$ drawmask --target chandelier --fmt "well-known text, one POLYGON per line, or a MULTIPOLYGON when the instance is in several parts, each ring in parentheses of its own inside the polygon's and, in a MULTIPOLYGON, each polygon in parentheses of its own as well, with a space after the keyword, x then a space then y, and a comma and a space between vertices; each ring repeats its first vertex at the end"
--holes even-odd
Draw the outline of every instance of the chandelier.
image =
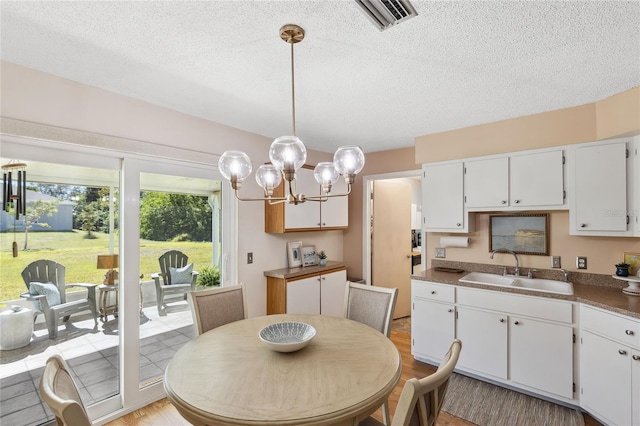
POLYGON ((297 193, 295 183, 296 171, 305 164, 307 155, 306 147, 296 135, 295 110, 294 55, 294 45, 304 39, 304 31, 299 25, 284 25, 280 30, 280 38, 291 45, 291 70, 293 135, 277 137, 272 143, 269 152, 270 164, 264 164, 258 167, 255 176, 257 183, 264 191, 264 198, 241 198, 238 193, 244 181, 250 174, 252 170, 252 164, 248 155, 240 151, 225 151, 218 161, 219 170, 225 179, 229 180, 237 198, 241 201, 267 201, 271 204, 285 203, 297 205, 306 201, 317 201, 322 202, 331 197, 348 196, 356 176, 364 167, 365 159, 362 150, 357 146, 341 146, 334 154, 333 162, 322 162, 317 164, 314 170, 314 177, 321 186, 321 195, 313 196, 297 193), (338 180, 343 175, 347 188, 347 192, 342 194, 331 194, 331 188, 338 180), (283 178, 287 182, 288 193, 281 197, 273 197, 274 189, 280 185, 283 178))

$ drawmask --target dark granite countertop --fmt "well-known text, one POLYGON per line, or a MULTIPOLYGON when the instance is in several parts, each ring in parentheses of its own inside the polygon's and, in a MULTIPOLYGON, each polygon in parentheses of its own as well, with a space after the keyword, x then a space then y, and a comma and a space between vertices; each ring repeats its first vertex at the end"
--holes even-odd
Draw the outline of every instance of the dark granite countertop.
MULTIPOLYGON (((574 295, 566 295, 528 290, 514 287, 502 287, 458 282, 458 279, 478 268, 470 268, 461 273, 443 272, 431 269, 412 275, 412 279, 468 287, 478 288, 511 293, 516 293, 549 298, 573 301, 583 303, 635 318, 640 319, 640 297, 628 295, 622 292, 623 285, 616 285, 608 281, 603 285, 578 282, 581 274, 574 274, 575 279, 571 279, 574 289, 574 295)), ((594 281, 598 278, 589 277, 588 281, 594 281)), ((491 271, 482 272, 497 272, 491 271)))
POLYGON ((312 266, 289 268, 284 268, 266 271, 264 272, 264 276, 283 279, 289 279, 296 278, 301 276, 328 273, 332 272, 332 271, 346 268, 345 263, 340 261, 327 261, 327 266, 322 266, 316 265, 312 266))

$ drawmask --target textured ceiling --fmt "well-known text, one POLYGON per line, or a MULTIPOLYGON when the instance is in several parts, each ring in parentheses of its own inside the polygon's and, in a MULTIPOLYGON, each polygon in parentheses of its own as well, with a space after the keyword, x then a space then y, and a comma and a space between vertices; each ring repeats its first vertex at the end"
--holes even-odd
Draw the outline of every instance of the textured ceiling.
POLYGON ((419 15, 381 33, 368 21, 353 1, 120 1, 38 2, 2 0, 0 59, 274 138, 291 132, 290 47, 279 38, 279 27, 292 22, 305 28, 306 39, 295 47, 297 133, 308 147, 329 152, 343 144, 358 144, 367 152, 412 146, 417 136, 593 102, 640 85, 640 1, 508 1, 496 2, 456 1, 411 1, 419 15))

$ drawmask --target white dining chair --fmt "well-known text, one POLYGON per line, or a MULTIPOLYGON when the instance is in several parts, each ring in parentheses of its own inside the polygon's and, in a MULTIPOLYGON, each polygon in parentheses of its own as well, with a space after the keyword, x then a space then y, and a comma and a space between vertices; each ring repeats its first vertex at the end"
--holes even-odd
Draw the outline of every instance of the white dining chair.
MULTIPOLYGON (((435 426, 445 399, 449 382, 458 360, 462 345, 460 339, 455 339, 452 343, 449 350, 435 373, 421 379, 412 378, 406 381, 398 402, 391 426, 435 426)), ((360 422, 359 426, 380 426, 381 423, 369 416, 365 421, 360 422)))
POLYGON ((246 298, 243 284, 239 284, 207 290, 188 292, 188 299, 191 307, 196 335, 199 335, 205 332, 228 323, 248 318, 246 298))

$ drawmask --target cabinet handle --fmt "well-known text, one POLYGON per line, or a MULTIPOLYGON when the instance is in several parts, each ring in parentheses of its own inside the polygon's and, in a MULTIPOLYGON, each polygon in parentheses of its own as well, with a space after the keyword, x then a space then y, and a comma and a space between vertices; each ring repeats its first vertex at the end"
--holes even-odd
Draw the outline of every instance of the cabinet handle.
POLYGON ((505 321, 505 319, 504 318, 500 318, 499 322, 500 321, 502 323, 506 322, 505 321))
POLYGON ((625 330, 625 334, 631 336, 635 335, 634 334, 634 331, 632 330, 625 330))
POLYGON ((579 226, 582 228, 588 227, 587 226, 587 224, 583 223, 582 222, 579 226))
POLYGON ((627 351, 622 349, 619 349, 618 352, 621 355, 627 355, 627 351))
POLYGON ((506 200, 502 200, 501 203, 502 205, 503 203, 503 205, 507 203, 506 200))
POLYGON ((326 226, 326 222, 325 224, 323 221, 322 226, 326 226))
POLYGON ((515 204, 519 204, 520 202, 520 200, 514 200, 515 204))
POLYGON ((456 226, 459 227, 461 226, 461 223, 456 223, 456 226))
POLYGON ((431 294, 436 294, 437 293, 434 289, 433 291, 432 289, 431 294))
POLYGON ((640 355, 634 355, 632 356, 633 360, 640 361, 640 355))
POLYGON ((519 325, 520 324, 519 321, 515 321, 514 323, 515 325, 519 325))
POLYGON ((320 279, 325 280, 326 280, 326 278, 324 276, 320 279))
MULTIPOLYGON (((453 312, 453 309, 448 309, 449 314, 450 313, 453 312)), ((634 357, 634 359, 635 359, 635 358, 634 357)))
POLYGON ((317 223, 317 226, 321 226, 321 223, 317 223))
POLYGON ((411 255, 406 255, 406 258, 411 258, 411 255))

